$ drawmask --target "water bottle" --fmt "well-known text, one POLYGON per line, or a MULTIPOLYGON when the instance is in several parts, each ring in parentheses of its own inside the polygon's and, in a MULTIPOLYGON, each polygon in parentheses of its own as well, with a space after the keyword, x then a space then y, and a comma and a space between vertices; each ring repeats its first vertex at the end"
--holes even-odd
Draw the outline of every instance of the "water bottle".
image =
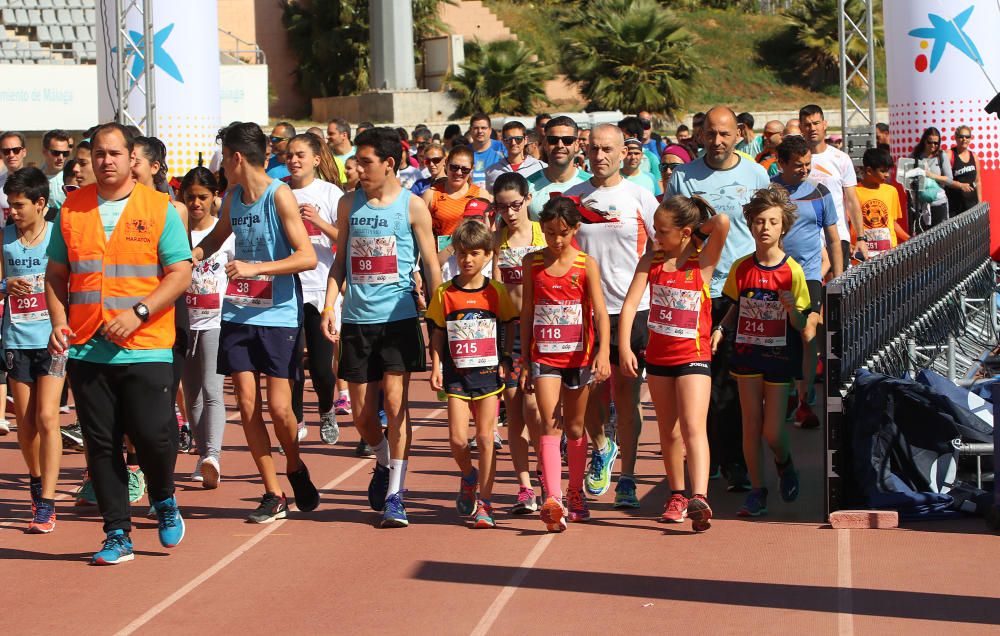
MULTIPOLYGON (((58 354, 52 354, 49 369, 49 375, 51 376, 60 378, 65 377, 68 358, 68 349, 69 348, 64 348, 63 352, 58 354)), ((63 346, 67 347, 67 343, 65 337, 63 339, 63 346)), ((64 329, 63 334, 64 336, 68 335, 69 331, 64 329)))

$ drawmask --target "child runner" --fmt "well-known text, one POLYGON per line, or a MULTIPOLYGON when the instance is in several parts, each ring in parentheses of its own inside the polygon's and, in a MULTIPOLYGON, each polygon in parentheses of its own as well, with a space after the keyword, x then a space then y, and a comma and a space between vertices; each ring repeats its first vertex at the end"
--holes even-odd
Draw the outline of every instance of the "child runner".
MULTIPOLYGON (((503 283, 519 316, 522 304, 523 284, 523 260, 526 255, 545 248, 545 237, 538 223, 530 220, 528 213, 532 198, 526 178, 515 172, 498 175, 494 183, 494 210, 499 214, 497 221, 500 226, 497 238, 498 244, 494 257, 494 279, 503 283)), ((513 329, 512 365, 505 379, 504 393, 511 458, 519 484, 517 499, 511 511, 515 514, 527 514, 538 510, 538 505, 529 472, 529 441, 537 453, 539 436, 538 411, 534 395, 523 391, 519 385, 522 352, 519 322, 513 329)), ((539 464, 538 475, 542 471, 539 464)))
POLYGON ((696 532, 709 529, 712 512, 706 499, 710 468, 707 428, 707 418, 711 388, 711 307, 709 284, 729 231, 729 219, 725 214, 717 215, 703 198, 676 195, 666 199, 657 209, 653 222, 655 251, 647 252, 640 260, 625 299, 619 323, 619 359, 622 370, 629 377, 639 377, 639 363, 630 343, 631 326, 648 284, 651 288, 646 359, 649 388, 658 421, 663 459, 672 494, 660 521, 678 523, 689 517, 696 532), (691 499, 685 496, 685 453, 691 480, 691 499))
POLYGON ((331 340, 337 339, 335 308, 341 286, 346 284, 344 294, 339 375, 348 381, 357 428, 377 457, 368 492, 370 507, 383 513, 382 527, 404 527, 408 525, 403 496, 411 427, 408 411, 408 390, 410 373, 425 370, 426 357, 418 318, 414 277, 418 255, 422 262, 430 289, 437 289, 441 283, 429 213, 424 201, 402 188, 396 173, 403 159, 403 148, 395 129, 383 127, 367 129, 356 137, 357 158, 360 180, 358 189, 341 199, 337 213, 338 247, 327 288, 324 310, 324 331, 331 340), (388 440, 383 433, 377 412, 379 392, 384 390, 388 440))
POLYGON ((539 217, 546 242, 546 249, 525 256, 522 265, 525 273, 520 328, 527 355, 522 364, 520 383, 525 391, 535 391, 541 422, 540 457, 543 481, 548 496, 542 507, 541 516, 549 532, 560 532, 566 529, 566 512, 562 504, 560 440, 562 431, 556 425, 556 412, 561 402, 562 423, 567 439, 569 521, 588 522, 590 515, 583 492, 587 450, 584 419, 591 382, 603 382, 610 374, 609 348, 610 326, 601 288, 598 262, 575 248, 573 242, 583 217, 575 202, 561 195, 546 203, 539 217), (595 334, 599 345, 594 352, 595 334))
MULTIPOLYGON (((220 457, 226 422, 226 413, 224 401, 224 376, 219 374, 217 368, 223 296, 227 286, 226 264, 235 258, 235 238, 231 234, 214 255, 198 263, 192 273, 192 282, 185 294, 185 298, 192 336, 189 358, 183 369, 182 385, 197 448, 200 456, 193 476, 200 477, 204 488, 211 489, 218 487, 221 477, 220 457)), ((207 168, 197 167, 188 172, 182 181, 180 191, 189 212, 191 243, 198 245, 218 224, 216 200, 218 184, 214 175, 207 168)))
POLYGON ((867 242, 870 257, 883 253, 895 247, 900 240, 908 240, 909 236, 901 224, 902 215, 898 192, 888 182, 893 165, 890 153, 886 149, 873 148, 865 151, 862 161, 864 170, 863 179, 857 189, 864 229, 863 239, 867 242))
POLYGON ((737 381, 742 412, 743 446, 752 488, 738 515, 756 517, 767 513, 767 489, 764 485, 763 454, 760 439, 762 435, 773 452, 780 479, 780 493, 785 502, 795 501, 799 493, 798 473, 793 464, 784 412, 791 384, 802 370, 802 339, 790 329, 800 331, 805 327, 811 303, 805 277, 800 265, 782 251, 781 240, 794 223, 796 207, 789 199, 786 190, 775 183, 758 191, 744 207, 744 214, 755 242, 755 252, 738 260, 733 264, 723 289, 724 295, 734 303, 719 326, 712 332, 712 353, 726 334, 736 329, 731 372, 737 381))
POLYGON ((263 420, 260 375, 266 378, 269 412, 276 435, 286 455, 286 473, 300 511, 315 510, 320 497, 299 454, 296 419, 291 404, 293 383, 301 376, 302 346, 300 332, 302 321, 302 290, 296 274, 315 268, 317 259, 301 219, 297 203, 290 189, 278 180, 268 177, 264 169, 266 137, 255 123, 239 123, 226 128, 223 140, 223 164, 228 179, 236 184, 225 199, 219 222, 194 250, 196 263, 215 254, 231 234, 235 235, 235 258, 224 266, 229 278, 223 304, 218 370, 232 377, 247 443, 264 483, 265 492, 257 509, 248 516, 248 523, 268 523, 287 516, 287 503, 273 464, 270 439, 263 420))
MULTIPOLYGON (((453 279, 441 285, 433 295, 426 316, 436 327, 432 335, 432 361, 431 388, 448 394, 448 413, 452 454, 462 473, 456 506, 460 515, 474 514, 474 528, 490 528, 495 526, 492 498, 495 464, 493 440, 497 422, 497 396, 504 390, 500 367, 502 342, 512 343, 511 327, 517 315, 506 291, 500 283, 482 275, 483 266, 492 261, 494 236, 485 224, 471 218, 459 225, 452 236, 459 271, 453 279), (470 409, 474 418, 478 443, 479 471, 472 466, 468 435, 470 409), (502 330, 508 330, 507 337, 501 340, 502 330)), ((505 367, 509 365, 509 351, 504 351, 505 367)))
POLYGON ((51 330, 44 288, 45 272, 48 260, 46 252, 53 224, 45 222, 48 203, 49 180, 40 169, 29 167, 18 170, 7 177, 3 190, 11 211, 11 223, 4 228, 2 268, 3 284, 9 299, 9 310, 3 314, 3 341, 6 352, 6 364, 18 426, 18 441, 29 472, 32 518, 27 531, 31 533, 48 533, 54 530, 56 521, 54 500, 62 450, 62 442, 59 427, 59 404, 64 380, 63 371, 54 375, 50 373, 51 357, 46 348, 51 330))

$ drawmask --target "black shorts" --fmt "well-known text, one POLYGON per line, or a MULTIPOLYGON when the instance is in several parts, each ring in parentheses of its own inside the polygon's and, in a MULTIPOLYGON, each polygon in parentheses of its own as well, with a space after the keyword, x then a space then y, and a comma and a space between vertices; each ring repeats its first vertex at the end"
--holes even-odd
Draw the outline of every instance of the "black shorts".
MULTIPOLYGON (((646 367, 645 352, 648 342, 648 309, 636 313, 632 326, 630 340, 632 350, 636 356, 640 371, 646 367)), ((619 315, 609 315, 610 323, 610 363, 615 366, 619 365, 618 341, 619 335, 619 315)))
POLYGON ((271 377, 287 379, 298 381, 303 378, 302 362, 303 356, 303 346, 300 327, 284 327, 248 325, 223 321, 221 326, 217 368, 219 374, 230 375, 240 372, 255 372, 271 377))
POLYGON ((711 362, 699 361, 675 365, 656 365, 648 362, 646 369, 648 375, 660 377, 679 378, 677 377, 692 375, 702 375, 711 377, 711 362))
POLYGON ((340 357, 337 376, 348 382, 357 384, 381 381, 386 372, 422 372, 426 370, 426 355, 423 336, 418 317, 393 322, 374 324, 361 324, 345 323, 341 324, 340 357))
POLYGON ((48 375, 51 362, 51 356, 45 347, 37 349, 7 349, 5 357, 7 371, 4 375, 16 381, 24 383, 34 383, 38 377, 48 375))
POLYGON ((491 396, 497 395, 504 390, 505 385, 500 376, 499 369, 474 369, 467 373, 454 372, 447 369, 443 373, 444 391, 448 396, 468 401, 476 401, 491 396))
POLYGON ((813 313, 818 313, 821 311, 823 302, 823 291, 824 287, 821 281, 815 280, 806 280, 807 286, 810 295, 811 305, 811 309, 813 313))
POLYGON ((569 368, 560 368, 540 363, 531 363, 532 372, 532 376, 535 380, 540 377, 551 377, 560 379, 563 386, 569 389, 574 390, 582 388, 592 382, 593 378, 590 366, 569 368))

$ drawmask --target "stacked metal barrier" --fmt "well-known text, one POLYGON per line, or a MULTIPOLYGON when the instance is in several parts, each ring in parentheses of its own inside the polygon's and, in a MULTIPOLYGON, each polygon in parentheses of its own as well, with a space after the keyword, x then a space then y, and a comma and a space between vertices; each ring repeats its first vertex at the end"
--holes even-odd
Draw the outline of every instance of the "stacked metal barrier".
POLYGON ((996 346, 995 315, 993 299, 996 277, 989 251, 989 205, 984 203, 850 270, 828 284, 825 289, 825 320, 827 333, 825 375, 826 397, 826 513, 839 509, 844 495, 842 478, 845 468, 841 449, 850 443, 844 423, 843 400, 852 384, 855 371, 861 368, 895 376, 917 369, 945 365, 949 376, 957 378, 959 361, 971 363, 979 354, 956 346, 960 340, 969 348, 996 346))

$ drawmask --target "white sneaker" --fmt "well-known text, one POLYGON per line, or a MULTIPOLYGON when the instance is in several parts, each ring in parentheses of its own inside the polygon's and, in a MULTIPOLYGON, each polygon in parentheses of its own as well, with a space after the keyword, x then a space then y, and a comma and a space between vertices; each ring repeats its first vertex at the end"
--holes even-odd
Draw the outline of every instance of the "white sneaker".
POLYGON ((201 468, 203 462, 203 458, 199 458, 196 463, 195 469, 194 470, 189 477, 190 480, 196 482, 200 482, 204 481, 201 468))
POLYGON ((308 430, 305 422, 300 422, 298 425, 297 436, 297 440, 300 442, 304 441, 307 437, 308 433, 308 430))
POLYGON ((203 485, 203 488, 210 489, 214 489, 218 487, 221 480, 221 473, 218 460, 212 456, 207 456, 200 461, 200 468, 203 485))
POLYGON ((10 425, 7 419, 0 419, 0 436, 6 435, 10 433, 10 425))

